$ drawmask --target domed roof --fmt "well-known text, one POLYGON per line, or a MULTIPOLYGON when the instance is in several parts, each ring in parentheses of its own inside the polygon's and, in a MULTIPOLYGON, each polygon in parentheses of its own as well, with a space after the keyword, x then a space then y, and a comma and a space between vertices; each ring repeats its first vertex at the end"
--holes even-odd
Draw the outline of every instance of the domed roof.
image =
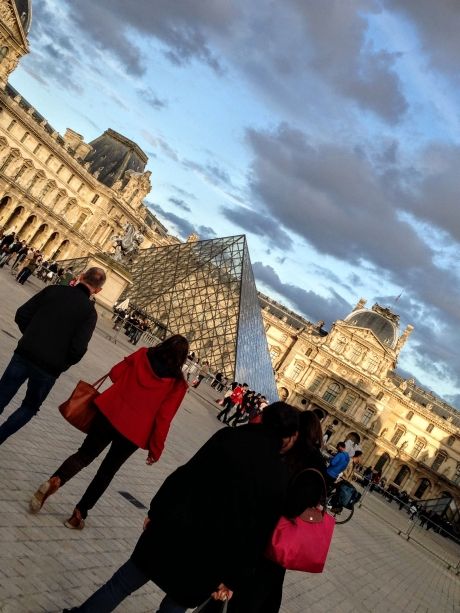
POLYGON ((32 11, 31 4, 31 0, 15 0, 16 8, 18 12, 24 32, 27 34, 29 32, 31 23, 32 11))
POLYGON ((387 316, 381 312, 374 310, 376 307, 381 311, 387 311, 387 309, 383 309, 376 304, 372 310, 366 309, 361 309, 353 312, 344 319, 347 323, 356 327, 370 329, 382 344, 393 349, 396 347, 398 336, 398 329, 397 316, 388 311, 387 316))

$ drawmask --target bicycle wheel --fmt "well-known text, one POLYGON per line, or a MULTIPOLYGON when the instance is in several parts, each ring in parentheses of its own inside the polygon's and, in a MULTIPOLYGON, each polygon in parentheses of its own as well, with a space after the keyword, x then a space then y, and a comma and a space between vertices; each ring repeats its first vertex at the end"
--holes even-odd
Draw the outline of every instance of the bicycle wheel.
POLYGON ((349 521, 352 517, 354 513, 354 506, 349 509, 344 507, 337 509, 339 508, 333 509, 329 509, 329 513, 335 520, 336 524, 343 524, 349 521))

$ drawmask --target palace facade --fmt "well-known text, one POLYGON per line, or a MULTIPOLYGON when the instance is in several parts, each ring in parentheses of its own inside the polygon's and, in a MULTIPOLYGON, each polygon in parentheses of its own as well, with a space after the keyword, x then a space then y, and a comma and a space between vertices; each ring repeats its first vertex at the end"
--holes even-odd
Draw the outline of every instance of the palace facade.
POLYGON ((300 408, 318 408, 324 416, 323 429, 329 436, 328 444, 334 445, 341 440, 351 439, 360 444, 363 451, 363 464, 380 469, 386 480, 415 498, 424 499, 450 497, 460 506, 460 413, 432 393, 417 386, 414 379, 404 380, 395 371, 399 355, 413 328, 409 326, 400 334, 398 314, 376 304, 367 309, 365 300, 360 300, 352 312, 333 324, 328 333, 323 328, 324 322, 312 323, 265 296, 259 295, 272 363, 275 370, 280 396, 300 408))
POLYGON ((145 170, 148 158, 138 145, 124 136, 110 129, 91 142, 85 142, 82 136, 68 128, 62 137, 36 109, 8 84, 8 77, 29 49, 27 37, 31 21, 30 0, 0 0, 0 228, 7 232, 14 231, 30 245, 41 250, 46 258, 57 259, 84 257, 88 254, 109 251, 112 245, 112 237, 121 233, 128 222, 144 235, 143 248, 177 242, 142 202, 151 189, 150 172, 145 170))

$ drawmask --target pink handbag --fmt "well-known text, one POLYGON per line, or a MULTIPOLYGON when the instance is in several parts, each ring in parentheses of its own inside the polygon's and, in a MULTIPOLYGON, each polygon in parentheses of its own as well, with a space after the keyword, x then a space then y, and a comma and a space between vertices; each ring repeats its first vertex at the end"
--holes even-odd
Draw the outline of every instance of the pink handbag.
MULTIPOLYGON (((282 516, 275 529, 266 552, 266 557, 287 569, 313 573, 319 573, 323 571, 330 546, 335 525, 335 520, 323 510, 315 509, 307 509, 298 517, 292 520, 282 516)), ((323 477, 320 472, 315 469, 307 469, 301 472, 312 471, 317 472, 323 480, 325 492, 326 488, 323 477)))

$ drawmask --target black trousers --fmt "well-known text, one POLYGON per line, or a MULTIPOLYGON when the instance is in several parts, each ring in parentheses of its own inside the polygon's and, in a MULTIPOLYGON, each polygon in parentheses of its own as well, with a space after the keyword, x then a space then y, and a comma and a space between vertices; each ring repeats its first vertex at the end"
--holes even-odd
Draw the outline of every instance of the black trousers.
POLYGON ((223 421, 226 422, 229 414, 234 405, 232 401, 230 396, 224 399, 223 408, 222 410, 218 415, 217 417, 220 421, 223 416, 223 421))
POLYGON ((95 459, 110 443, 110 448, 94 477, 76 507, 80 512, 83 518, 87 517, 88 511, 94 507, 109 485, 116 473, 128 458, 139 448, 116 430, 102 413, 98 413, 91 426, 90 430, 78 451, 67 458, 53 475, 59 477, 63 485, 95 459))
POLYGON ((235 428, 241 420, 242 422, 247 415, 246 411, 243 411, 239 409, 237 409, 235 413, 228 419, 227 423, 230 425, 232 421, 235 428))

